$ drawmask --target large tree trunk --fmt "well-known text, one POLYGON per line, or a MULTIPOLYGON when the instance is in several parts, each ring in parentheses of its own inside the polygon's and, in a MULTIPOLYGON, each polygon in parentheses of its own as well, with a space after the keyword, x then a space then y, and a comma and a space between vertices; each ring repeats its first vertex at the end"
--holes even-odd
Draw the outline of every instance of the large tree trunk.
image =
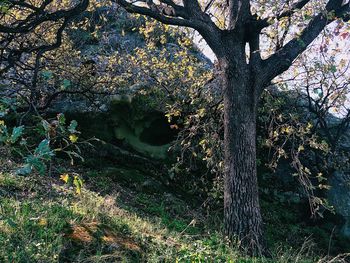
POLYGON ((257 98, 255 89, 248 71, 237 73, 237 67, 224 65, 224 119, 225 135, 224 139, 225 151, 225 172, 224 205, 224 222, 226 235, 233 241, 238 241, 241 247, 247 253, 253 255, 262 254, 266 254, 266 248, 263 236, 262 225, 262 220, 259 203, 256 161, 256 122, 257 98))

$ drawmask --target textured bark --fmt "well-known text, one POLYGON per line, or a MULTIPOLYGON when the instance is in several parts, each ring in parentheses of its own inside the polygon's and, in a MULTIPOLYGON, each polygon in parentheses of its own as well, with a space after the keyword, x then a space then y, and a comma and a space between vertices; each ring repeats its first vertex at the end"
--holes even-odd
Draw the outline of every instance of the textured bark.
POLYGON ((238 240, 240 246, 247 254, 256 255, 266 255, 266 248, 263 236, 262 220, 259 203, 256 161, 256 114, 257 102, 254 85, 250 72, 244 65, 234 64, 234 62, 223 62, 224 70, 224 118, 225 136, 224 141, 225 149, 225 172, 224 207, 224 218, 225 234, 233 241, 238 240), (235 74, 238 70, 241 74, 235 74))

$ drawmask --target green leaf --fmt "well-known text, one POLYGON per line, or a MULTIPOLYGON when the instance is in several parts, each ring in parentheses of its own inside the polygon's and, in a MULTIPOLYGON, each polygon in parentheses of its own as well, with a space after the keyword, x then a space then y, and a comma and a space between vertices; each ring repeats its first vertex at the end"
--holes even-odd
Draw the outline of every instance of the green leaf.
POLYGON ((35 150, 34 154, 39 157, 43 158, 47 160, 50 160, 53 155, 54 157, 54 153, 50 148, 50 141, 48 139, 44 139, 38 146, 35 150))
POLYGON ((46 120, 42 120, 42 125, 45 131, 48 132, 50 129, 50 125, 46 120))
POLYGON ((26 161, 26 165, 30 166, 29 167, 33 168, 38 171, 40 175, 44 175, 46 171, 46 166, 42 159, 38 156, 31 155, 27 157, 25 163, 26 161))
POLYGON ((76 120, 72 120, 68 128, 68 131, 71 133, 76 133, 76 129, 78 125, 78 124, 76 120))
POLYGON ((61 88, 62 87, 64 89, 65 89, 71 86, 71 81, 66 79, 65 78, 62 82, 61 88))
POLYGON ((46 171, 46 166, 44 162, 38 159, 35 159, 35 162, 33 163, 34 167, 39 173, 40 175, 44 175, 46 171))
POLYGON ((65 115, 62 113, 61 113, 57 115, 57 118, 59 122, 59 125, 65 125, 66 121, 65 115))
POLYGON ((22 136, 24 130, 24 126, 20 126, 18 127, 14 127, 12 131, 12 136, 11 134, 10 141, 11 143, 15 143, 18 139, 21 135, 22 136))
POLYGON ((41 74, 42 76, 45 80, 49 80, 53 77, 53 73, 51 71, 45 70, 44 71, 43 70, 41 74))
POLYGON ((329 69, 332 73, 338 72, 337 71, 337 67, 335 65, 331 65, 329 69))
POLYGON ((25 165, 21 168, 16 171, 17 176, 18 175, 23 175, 21 176, 28 175, 32 172, 32 168, 30 164, 27 164, 25 165))

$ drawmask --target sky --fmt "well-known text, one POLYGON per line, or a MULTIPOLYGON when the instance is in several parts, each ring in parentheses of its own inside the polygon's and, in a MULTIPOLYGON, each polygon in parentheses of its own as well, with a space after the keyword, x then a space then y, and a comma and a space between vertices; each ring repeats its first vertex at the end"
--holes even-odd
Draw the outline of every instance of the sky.
MULTIPOLYGON (((314 41, 309 49, 305 52, 304 56, 306 63, 313 67, 315 63, 333 60, 334 65, 339 69, 342 62, 345 66, 340 70, 334 74, 337 79, 334 84, 339 85, 349 82, 350 84, 350 68, 346 70, 346 65, 350 65, 350 25, 348 22, 341 30, 339 34, 325 43, 326 36, 321 35, 314 41), (322 44, 324 52, 320 52, 322 44), (344 76, 339 77, 342 73, 344 76), (342 71, 346 71, 344 75, 342 71)), ((194 33, 194 39, 195 43, 205 56, 209 58, 213 63, 216 59, 216 56, 201 36, 197 33, 194 33)), ((295 65, 275 79, 279 81, 291 78, 295 72, 304 70, 304 69, 295 65)), ((348 92, 346 105, 342 110, 334 109, 331 110, 332 114, 337 115, 339 118, 347 113, 347 107, 350 106, 350 87, 346 87, 345 92, 348 92)), ((301 88, 305 85, 305 78, 300 77, 300 78, 289 82, 289 87, 294 88, 297 86, 301 88)), ((332 23, 327 27, 326 31, 333 36, 336 29, 336 23, 332 23)), ((310 80, 315 82, 315 94, 312 95, 316 98, 320 95, 317 90, 317 74, 315 74, 314 79, 310 80)), ((328 84, 334 80, 328 80, 328 84)), ((264 46, 264 43, 260 44, 264 46)))

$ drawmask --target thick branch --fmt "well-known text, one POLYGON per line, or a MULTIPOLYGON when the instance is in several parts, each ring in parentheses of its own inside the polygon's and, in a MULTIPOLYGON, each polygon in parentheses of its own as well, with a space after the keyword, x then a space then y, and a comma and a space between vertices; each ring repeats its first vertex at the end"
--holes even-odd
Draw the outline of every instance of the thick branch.
POLYGON ((264 82, 266 83, 270 81, 275 77, 279 75, 285 71, 291 66, 293 62, 301 53, 305 51, 308 46, 312 43, 328 24, 332 22, 338 17, 346 17, 350 9, 349 4, 342 6, 342 0, 330 0, 326 7, 327 13, 334 12, 336 15, 331 17, 327 14, 320 13, 313 18, 299 36, 296 37, 290 41, 283 47, 263 62, 264 74, 263 73, 264 82))
POLYGON ((202 11, 200 6, 197 0, 184 0, 184 6, 176 5, 173 1, 169 0, 161 0, 160 2, 168 5, 174 8, 175 13, 171 16, 161 13, 155 4, 151 1, 139 1, 137 2, 149 3, 149 7, 143 6, 138 5, 132 2, 125 0, 112 0, 123 7, 130 13, 135 13, 147 16, 155 19, 165 24, 188 27, 192 28, 198 31, 217 55, 222 51, 222 47, 219 42, 221 39, 221 31, 215 24, 211 19, 209 15, 202 11))
POLYGON ((200 13, 202 11, 199 3, 197 0, 184 0, 184 7, 188 10, 193 12, 191 13, 197 13, 195 12, 200 13))
POLYGON ((250 1, 248 0, 228 0, 229 6, 229 21, 228 30, 232 30, 238 27, 244 26, 245 22, 251 17, 250 6, 250 1))
POLYGON ((295 12, 301 9, 312 0, 301 0, 292 5, 290 9, 285 11, 278 15, 277 19, 280 19, 284 17, 288 17, 292 16, 295 12))
MULTIPOLYGON (((175 17, 171 17, 163 15, 159 10, 135 5, 125 0, 112 0, 123 7, 130 13, 135 13, 151 17, 165 24, 180 26, 195 28, 195 29, 201 27, 201 24, 196 21, 185 19, 188 17, 187 14, 184 14, 182 7, 177 5, 174 7, 175 6, 174 2, 171 6, 175 9, 175 12, 176 12, 176 9, 182 11, 179 15, 179 13, 175 13, 175 16, 175 17), (180 16, 181 15, 182 18, 176 16, 176 15, 180 16)), ((166 1, 161 1, 164 2, 166 1)))

